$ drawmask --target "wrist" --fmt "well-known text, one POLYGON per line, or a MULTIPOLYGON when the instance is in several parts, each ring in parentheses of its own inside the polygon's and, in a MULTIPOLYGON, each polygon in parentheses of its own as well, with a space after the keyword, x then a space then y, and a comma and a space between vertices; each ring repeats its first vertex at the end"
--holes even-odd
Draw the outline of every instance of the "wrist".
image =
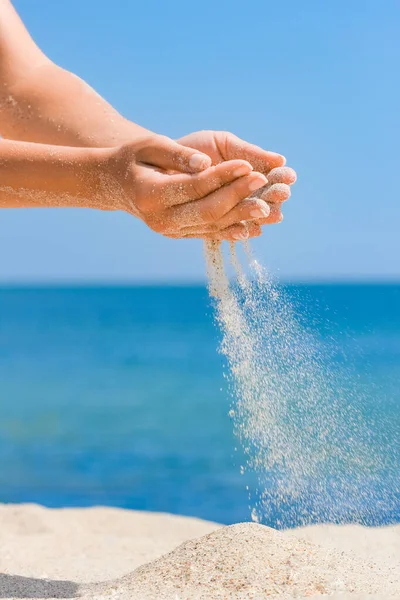
POLYGON ((76 191, 75 197, 76 201, 76 206, 101 210, 118 210, 119 198, 121 195, 119 188, 118 181, 115 176, 113 165, 115 162, 115 149, 111 148, 73 148, 74 156, 73 164, 71 175, 73 179, 72 186, 74 186, 76 191))
POLYGON ((115 211, 120 210, 138 216, 134 200, 136 184, 136 170, 134 167, 136 160, 135 153, 131 145, 122 145, 117 147, 107 148, 95 149, 90 159, 95 166, 95 170, 97 170, 99 184, 96 195, 98 206, 95 207, 102 210, 110 210, 115 211))

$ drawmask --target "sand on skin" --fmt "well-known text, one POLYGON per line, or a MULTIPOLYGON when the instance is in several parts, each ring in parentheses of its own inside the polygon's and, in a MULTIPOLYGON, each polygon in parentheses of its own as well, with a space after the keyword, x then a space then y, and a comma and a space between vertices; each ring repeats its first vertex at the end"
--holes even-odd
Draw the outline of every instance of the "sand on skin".
POLYGON ((400 598, 400 526, 368 530, 358 526, 316 526, 282 533, 250 523, 227 527, 201 520, 164 514, 140 512, 109 508, 69 509, 47 509, 34 505, 0 505, 0 598, 78 598, 127 600, 168 599, 173 597, 197 600, 219 599, 320 597, 334 585, 338 585, 338 593, 329 598, 356 600, 369 597, 378 599, 400 598))

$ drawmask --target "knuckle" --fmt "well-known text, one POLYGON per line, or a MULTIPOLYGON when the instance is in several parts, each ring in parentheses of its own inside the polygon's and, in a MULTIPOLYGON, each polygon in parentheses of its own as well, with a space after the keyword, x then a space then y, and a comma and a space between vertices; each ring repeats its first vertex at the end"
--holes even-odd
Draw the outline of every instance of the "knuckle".
POLYGON ((137 144, 135 143, 129 142, 122 145, 117 149, 117 153, 124 158, 128 158, 135 155, 137 148, 137 144))
POLYGON ((167 153, 170 155, 174 156, 176 150, 175 143, 172 139, 164 135, 157 134, 152 138, 151 143, 151 147, 155 150, 159 150, 157 151, 167 153))
POLYGON ((213 206, 208 206, 202 209, 201 214, 202 220, 207 223, 212 223, 216 221, 221 217, 220 210, 219 211, 216 205, 211 205, 213 206))
POLYGON ((204 196, 205 194, 205 188, 204 184, 201 179, 197 178, 193 178, 193 179, 190 185, 193 197, 200 198, 204 196))
POLYGON ((139 149, 141 149, 149 147, 153 147, 158 144, 157 143, 158 138, 163 137, 157 134, 147 134, 149 135, 144 135, 139 138, 135 141, 135 146, 139 149))
POLYGON ((220 187, 230 182, 233 178, 232 174, 229 170, 229 169, 224 166, 222 170, 220 167, 223 165, 221 164, 219 168, 217 166, 216 169, 214 176, 211 180, 215 187, 220 187))
POLYGON ((153 137, 153 141, 156 145, 157 143, 163 145, 167 144, 171 142, 171 140, 168 136, 160 134, 157 134, 157 135, 153 137))
POLYGON ((232 186, 232 198, 237 202, 235 203, 241 202, 241 201, 246 199, 250 194, 249 186, 248 181, 240 181, 232 186))
POLYGON ((218 135, 222 137, 227 136, 231 137, 229 136, 233 135, 227 130, 219 130, 215 133, 218 135))
POLYGON ((232 204, 236 206, 239 203, 247 198, 250 194, 247 181, 239 181, 239 182, 232 184, 230 192, 231 200, 232 204))

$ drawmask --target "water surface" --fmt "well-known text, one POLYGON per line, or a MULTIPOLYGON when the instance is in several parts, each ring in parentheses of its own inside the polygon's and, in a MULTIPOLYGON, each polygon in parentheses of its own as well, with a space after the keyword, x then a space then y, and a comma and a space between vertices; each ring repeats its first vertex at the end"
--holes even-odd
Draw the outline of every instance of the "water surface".
MULTIPOLYGON (((0 502, 37 502, 50 506, 82 506, 100 504, 191 515, 227 523, 250 519, 246 487, 254 485, 250 474, 240 475, 241 453, 234 438, 228 413, 231 402, 223 375, 224 361, 216 350, 220 340, 205 287, 67 287, 63 288, 4 288, 0 290, 0 502)), ((316 329, 316 335, 329 346, 333 337, 350 363, 355 385, 362 391, 362 412, 375 423, 393 450, 393 461, 400 453, 400 285, 315 285, 287 287, 287 293, 295 298, 298 309, 316 329)), ((400 522, 400 495, 396 504, 375 506, 374 523, 400 522)), ((271 525, 283 519, 278 506, 271 525)))

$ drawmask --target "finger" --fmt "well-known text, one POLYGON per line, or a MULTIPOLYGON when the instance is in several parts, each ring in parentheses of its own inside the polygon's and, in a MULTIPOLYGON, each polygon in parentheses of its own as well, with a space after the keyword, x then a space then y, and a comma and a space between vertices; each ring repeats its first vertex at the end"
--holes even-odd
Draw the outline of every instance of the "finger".
POLYGON ((268 204, 262 200, 255 198, 246 198, 240 202, 232 209, 214 224, 220 229, 223 229, 241 221, 249 221, 263 219, 268 217, 270 213, 270 208, 268 204))
POLYGON ((262 187, 265 181, 265 177, 258 173, 250 173, 252 174, 240 178, 228 185, 223 187, 207 196, 201 200, 194 201, 171 208, 167 216, 168 221, 176 228, 181 227, 197 226, 207 224, 212 224, 218 221, 243 199, 249 196, 249 190, 262 187))
POLYGON ((136 157, 137 161, 145 163, 166 170, 171 170, 189 173, 193 173, 200 172, 211 166, 211 160, 209 156, 194 149, 184 146, 165 136, 154 136, 147 141, 145 146, 138 150, 136 157))
POLYGON ((297 179, 297 174, 292 168, 288 167, 278 167, 280 168, 275 168, 270 171, 268 175, 268 181, 270 185, 281 183, 288 185, 291 185, 295 183, 297 179))
POLYGON ((221 153, 227 159, 241 158, 250 162, 255 170, 267 175, 272 169, 284 166, 286 162, 285 157, 277 153, 265 150, 256 145, 249 143, 228 132, 218 145, 221 153))
POLYGON ((279 204, 274 204, 270 206, 270 213, 268 217, 257 220, 256 223, 259 225, 266 225, 275 224, 279 223, 283 221, 283 215, 281 211, 281 205, 279 204))
POLYGON ((222 234, 224 240, 233 241, 244 241, 250 238, 257 237, 262 233, 261 227, 257 223, 249 222, 243 222, 245 223, 237 224, 233 225, 221 231, 221 236, 222 234))
POLYGON ((221 236, 220 232, 205 232, 207 233, 203 233, 191 234, 185 235, 183 239, 201 239, 206 240, 223 241, 223 237, 221 236))
POLYGON ((208 230, 204 231, 200 230, 196 230, 190 233, 184 233, 184 230, 183 230, 172 233, 163 234, 167 237, 173 239, 205 239, 218 241, 222 241, 223 239, 220 231, 212 231, 208 230))
POLYGON ((205 230, 194 231, 190 233, 185 233, 183 230, 168 236, 176 239, 184 238, 185 239, 205 239, 219 241, 244 241, 249 238, 259 236, 261 233, 261 228, 258 224, 252 223, 238 223, 224 230, 217 230, 213 231, 205 230))
POLYGON ((263 189, 253 193, 251 197, 256 197, 272 203, 285 201, 290 197, 291 193, 287 186, 293 185, 297 178, 296 172, 292 169, 288 167, 282 167, 271 170, 268 176, 268 184, 263 189))
MULTIPOLYGON (((219 226, 218 222, 211 224, 206 224, 181 228, 178 233, 184 236, 191 234, 196 234, 213 233, 217 234, 224 230, 231 229, 242 233, 247 231, 249 227, 252 227, 253 221, 239 220, 228 226, 219 226)), ((254 223, 255 227, 259 227, 257 223, 254 223)))
POLYGON ((291 195, 291 191, 289 185, 282 183, 276 183, 271 186, 267 185, 262 190, 258 190, 255 194, 252 194, 253 199, 256 195, 256 197, 270 204, 282 203, 289 199, 291 195))
MULTIPOLYGON (((165 175, 166 184, 163 196, 164 206, 173 206, 201 199, 206 196, 228 184, 251 173, 252 169, 251 165, 247 162, 242 160, 234 160, 225 162, 209 168, 199 174, 191 175, 165 175)), ((263 186, 268 181, 264 178, 263 186)))

